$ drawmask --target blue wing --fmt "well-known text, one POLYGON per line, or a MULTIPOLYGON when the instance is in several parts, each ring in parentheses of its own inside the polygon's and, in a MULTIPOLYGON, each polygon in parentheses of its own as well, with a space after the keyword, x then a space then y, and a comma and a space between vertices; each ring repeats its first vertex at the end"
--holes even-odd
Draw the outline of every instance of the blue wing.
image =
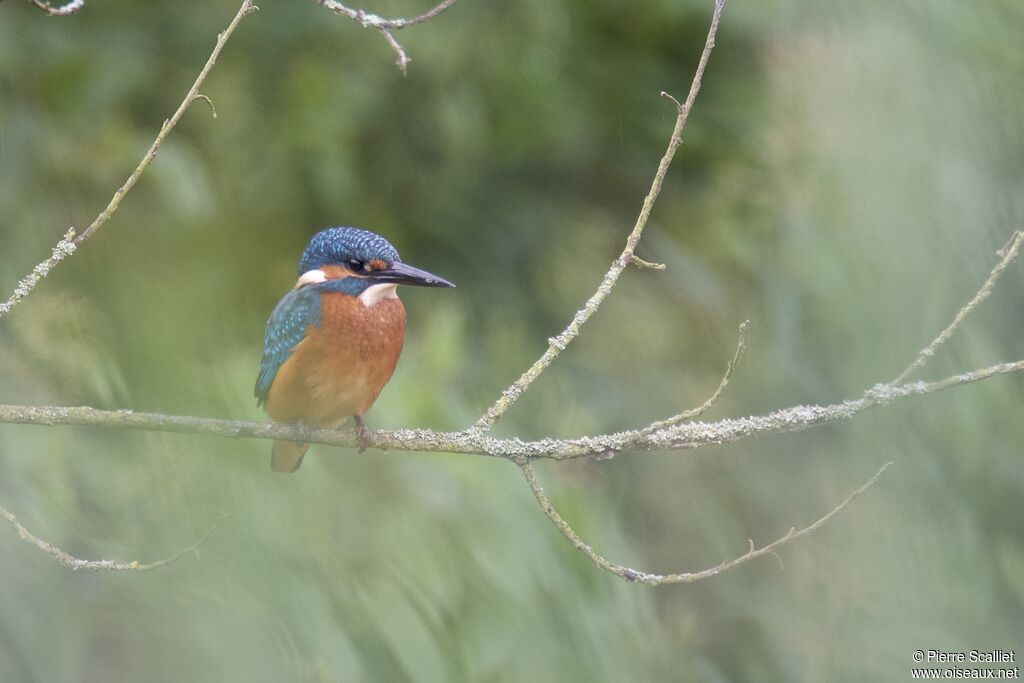
POLYGON ((306 287, 290 291, 280 300, 268 320, 264 341, 264 350, 259 373, 254 390, 258 405, 262 406, 265 402, 272 383, 280 366, 289 358, 297 344, 303 340, 309 325, 320 326, 321 319, 320 292, 314 288, 306 287))

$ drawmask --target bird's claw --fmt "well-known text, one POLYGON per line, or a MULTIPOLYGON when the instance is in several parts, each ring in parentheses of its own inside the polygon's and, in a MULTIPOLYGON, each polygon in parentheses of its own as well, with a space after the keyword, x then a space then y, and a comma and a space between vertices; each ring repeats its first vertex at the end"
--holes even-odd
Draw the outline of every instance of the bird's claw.
POLYGON ((355 416, 357 428, 357 441, 360 448, 359 449, 358 453, 361 454, 372 444, 372 440, 370 432, 363 420, 359 416, 355 416))

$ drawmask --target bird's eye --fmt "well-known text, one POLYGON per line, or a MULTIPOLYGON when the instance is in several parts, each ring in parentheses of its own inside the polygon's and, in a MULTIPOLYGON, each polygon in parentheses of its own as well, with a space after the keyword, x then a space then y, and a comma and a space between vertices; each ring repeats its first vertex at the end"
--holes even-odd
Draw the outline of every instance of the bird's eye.
POLYGON ((348 262, 348 266, 352 271, 361 272, 365 270, 365 263, 357 259, 350 259, 348 262))

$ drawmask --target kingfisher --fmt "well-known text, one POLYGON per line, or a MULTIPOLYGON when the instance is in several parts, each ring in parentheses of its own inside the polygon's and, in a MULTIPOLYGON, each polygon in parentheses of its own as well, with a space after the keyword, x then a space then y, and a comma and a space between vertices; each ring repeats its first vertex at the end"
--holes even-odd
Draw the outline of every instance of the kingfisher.
MULTIPOLYGON (((368 230, 351 227, 331 227, 314 235, 300 257, 295 286, 278 303, 267 321, 263 355, 254 390, 255 397, 273 421, 336 429, 353 417, 361 444, 369 443, 369 431, 362 419, 394 372, 404 342, 405 309, 396 292, 398 284, 432 287, 455 287, 451 282, 401 261, 398 251, 384 238, 368 230)), ((275 439, 272 449, 271 470, 292 473, 298 469, 310 444, 275 439)))

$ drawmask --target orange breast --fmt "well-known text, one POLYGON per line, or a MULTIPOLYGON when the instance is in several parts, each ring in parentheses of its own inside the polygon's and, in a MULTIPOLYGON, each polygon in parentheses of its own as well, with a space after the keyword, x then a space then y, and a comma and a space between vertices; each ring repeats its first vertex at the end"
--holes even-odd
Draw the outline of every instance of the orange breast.
POLYGON ((393 374, 404 340, 405 310, 398 298, 384 299, 367 308, 358 298, 335 292, 321 294, 322 318, 320 327, 311 327, 289 358, 279 369, 268 394, 266 406, 270 418, 281 423, 301 421, 313 426, 336 427, 354 415, 361 415, 373 404, 383 387, 393 374))

